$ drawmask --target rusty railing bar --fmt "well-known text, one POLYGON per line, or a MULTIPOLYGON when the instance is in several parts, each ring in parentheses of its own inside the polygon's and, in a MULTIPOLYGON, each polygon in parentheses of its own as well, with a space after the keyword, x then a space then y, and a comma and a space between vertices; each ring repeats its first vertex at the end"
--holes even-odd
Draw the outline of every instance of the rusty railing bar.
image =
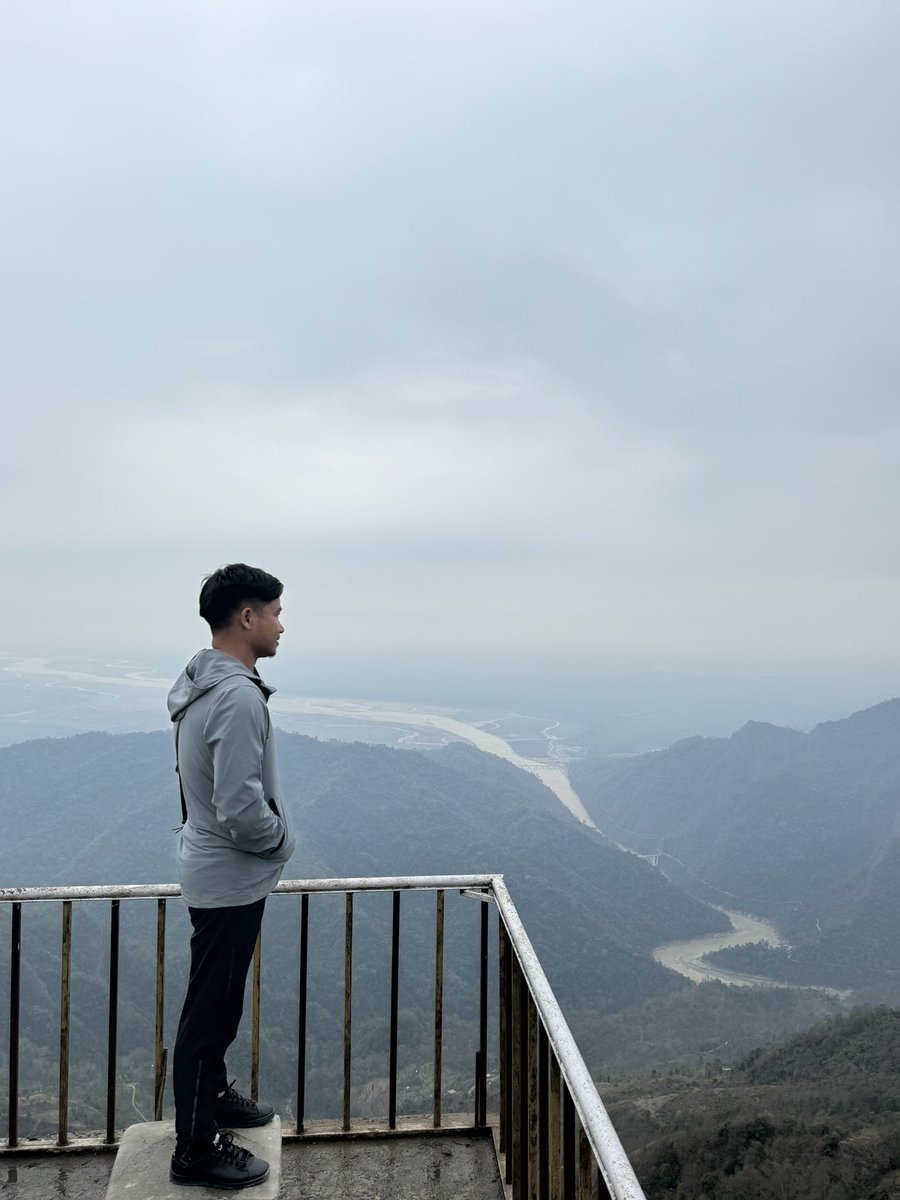
POLYGON ((592 1200, 593 1186, 593 1173, 595 1166, 595 1161, 586 1132, 579 1124, 578 1141, 578 1173, 577 1200, 592 1200))
POLYGON ((8 1147, 13 1148, 18 1144, 18 1093, 21 959, 21 903, 14 903, 11 911, 10 956, 9 1052, 8 1061, 8 1147))
POLYGON ((549 1040, 543 1022, 538 1022, 538 1066, 537 1089, 538 1123, 538 1192, 539 1200, 550 1200, 550 1167, 549 1110, 549 1040))
POLYGON ((254 946, 251 997, 252 1001, 251 1014, 251 1098, 255 1103, 259 1097, 260 1041, 260 1006, 261 984, 261 929, 254 946))
POLYGON ((397 1116, 398 1030, 399 1026, 399 981, 400 891, 394 891, 392 897, 391 981, 390 1012, 389 1083, 389 1129, 396 1130, 397 1116))
POLYGON ((488 958, 489 912, 487 904, 482 904, 480 911, 480 1013, 479 1040, 479 1068, 476 1083, 476 1093, 480 1101, 476 1110, 476 1125, 483 1128, 487 1123, 487 1052, 488 1030, 488 975, 489 967, 488 958))
POLYGON ((520 1101, 522 1086, 520 1046, 522 1037, 520 995, 525 985, 519 965, 514 955, 510 952, 509 974, 510 982, 509 989, 510 1012, 508 1024, 508 1033, 510 1052, 510 1083, 508 1095, 508 1127, 505 1182, 511 1186, 514 1200, 518 1200, 521 1157, 521 1136, 520 1101))
POLYGON ((444 890, 438 889, 436 893, 435 937, 434 1025, 433 1101, 433 1127, 440 1128, 442 1119, 442 1049, 443 1015, 444 919, 445 898, 444 890))
POLYGON ((297 1110, 296 1133, 303 1133, 305 1118, 305 1089, 307 1034, 308 972, 309 894, 302 894, 301 899, 300 940, 300 964, 298 1010, 298 1057, 297 1080, 297 1110))
POLYGON ((528 1195, 529 1183, 529 1101, 530 1079, 529 1056, 529 1015, 530 995, 524 975, 520 970, 518 1037, 519 1079, 519 1109, 518 1113, 519 1129, 519 1195, 523 1200, 528 1195))
POLYGON ((343 1116, 342 1127, 344 1131, 350 1131, 351 1113, 351 1073, 352 1019, 352 951, 353 929, 353 894, 349 891, 345 898, 345 959, 344 982, 344 1047, 343 1070, 343 1116))
POLYGON ((568 1087, 564 1082, 562 1095, 563 1127, 562 1139, 563 1143, 563 1194, 564 1200, 576 1200, 576 1126, 575 1108, 572 1096, 568 1087))
POLYGON ((60 994, 59 1082, 58 1093, 58 1134, 57 1145, 62 1146, 68 1145, 68 1107, 70 1008, 71 980, 72 914, 72 901, 64 901, 62 907, 60 994))
POLYGON ((550 1200, 561 1200, 562 1190, 561 1163, 561 1073, 557 1059, 551 1050, 549 1057, 548 1154, 550 1200))
POLYGON ((159 1078, 156 1085, 154 1097, 154 1120, 163 1120, 163 1114, 164 1092, 167 1075, 168 1048, 163 1047, 161 1057, 159 1078))
POLYGON ((501 1154, 507 1153, 510 1142, 508 1093, 509 1089, 509 1075, 511 1030, 509 1024, 510 988, 508 938, 502 919, 498 917, 498 955, 499 959, 498 980, 498 1017, 499 1117, 499 1149, 501 1154))
POLYGON ((108 1011, 107 1083, 106 1128, 106 1144, 112 1144, 115 1140, 116 1075, 117 1037, 118 1015, 118 978, 120 915, 120 900, 114 899, 110 904, 109 977, 108 1011))
POLYGON ((157 904, 156 975, 155 998, 154 1080, 154 1120, 158 1121, 162 1120, 166 1062, 164 1042, 165 961, 166 923, 166 898, 158 898, 157 904))
POLYGON ((529 993, 528 998, 528 1143, 528 1158, 529 1200, 538 1200, 539 1174, 538 1094, 538 1031, 539 1020, 536 1006, 529 993))

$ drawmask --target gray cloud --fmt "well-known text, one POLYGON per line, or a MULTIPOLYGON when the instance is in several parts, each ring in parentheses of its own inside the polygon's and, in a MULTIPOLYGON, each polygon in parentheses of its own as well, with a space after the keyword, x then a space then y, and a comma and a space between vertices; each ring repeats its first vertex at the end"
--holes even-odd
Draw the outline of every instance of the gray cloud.
POLYGON ((24 6, 5 19, 0 117, 9 186, 0 196, 3 437, 0 460, 10 571, 49 595, 21 620, 22 650, 42 641, 165 646, 202 571, 234 557, 262 560, 299 583, 315 645, 388 656, 402 646, 695 654, 768 654, 900 662, 897 628, 898 354, 894 328, 900 282, 900 193, 893 127, 900 91, 894 61, 900 15, 891 3, 810 0, 794 4, 534 3, 111 5, 24 6))

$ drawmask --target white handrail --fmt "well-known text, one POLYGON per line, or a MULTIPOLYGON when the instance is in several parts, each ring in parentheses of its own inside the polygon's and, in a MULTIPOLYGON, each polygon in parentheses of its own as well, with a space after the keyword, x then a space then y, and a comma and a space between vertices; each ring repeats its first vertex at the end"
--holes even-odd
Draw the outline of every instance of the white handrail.
POLYGON ((525 978, 544 1025, 583 1128, 614 1200, 644 1200, 644 1193, 569 1028, 503 880, 499 875, 493 882, 493 893, 505 926, 518 957, 525 978))
MULTIPOLYGON (((476 888, 491 888, 494 881, 501 876, 487 875, 412 876, 309 879, 282 880, 274 889, 275 893, 300 894, 304 893, 415 890, 448 890, 476 888)), ((144 885, 105 885, 89 886, 0 888, 0 902, 90 900, 178 898, 181 894, 181 886, 173 884, 148 884, 144 885)))

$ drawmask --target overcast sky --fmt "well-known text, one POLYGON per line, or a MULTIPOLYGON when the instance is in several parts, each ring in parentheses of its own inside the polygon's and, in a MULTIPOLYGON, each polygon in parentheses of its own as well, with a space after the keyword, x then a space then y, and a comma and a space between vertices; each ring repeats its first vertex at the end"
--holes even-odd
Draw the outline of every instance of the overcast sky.
POLYGON ((256 562, 284 579, 288 662, 318 688, 368 686, 426 665, 435 696, 462 662, 500 674, 517 662, 557 664, 619 662, 865 675, 885 697, 899 691, 900 313, 899 5, 865 0, 461 0, 70 2, 6 6, 0 38, 2 397, 2 489, 7 610, 0 651, 116 654, 177 663, 204 640, 195 602, 201 575, 227 560, 256 562))

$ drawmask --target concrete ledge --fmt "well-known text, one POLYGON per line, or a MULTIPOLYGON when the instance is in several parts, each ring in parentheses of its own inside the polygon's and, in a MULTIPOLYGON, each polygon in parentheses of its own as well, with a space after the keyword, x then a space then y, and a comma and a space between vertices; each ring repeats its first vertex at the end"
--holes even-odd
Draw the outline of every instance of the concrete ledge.
POLYGON ((231 1192, 222 1189, 177 1185, 169 1179, 170 1160, 175 1144, 174 1121, 149 1122, 132 1125, 123 1133, 106 1194, 106 1200, 221 1200, 224 1195, 245 1195, 252 1200, 277 1200, 281 1178, 281 1120, 276 1116, 268 1125, 257 1128, 234 1131, 236 1142, 270 1163, 270 1175, 258 1185, 231 1192))
POLYGON ((491 1137, 487 1131, 462 1133, 397 1137, 392 1135, 288 1141, 283 1148, 282 1185, 285 1200, 504 1200, 504 1192, 491 1137))

